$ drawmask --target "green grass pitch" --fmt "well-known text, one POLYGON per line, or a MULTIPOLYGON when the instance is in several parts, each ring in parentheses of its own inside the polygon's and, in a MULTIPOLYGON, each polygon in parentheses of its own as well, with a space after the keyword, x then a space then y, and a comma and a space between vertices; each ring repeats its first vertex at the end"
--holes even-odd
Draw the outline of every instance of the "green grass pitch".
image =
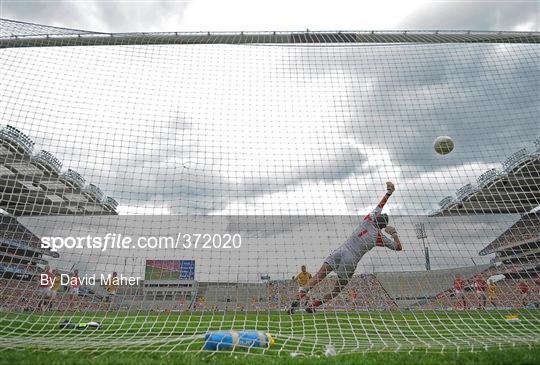
POLYGON ((467 364, 540 364, 540 310, 500 311, 349 312, 345 313, 323 312, 312 315, 299 313, 292 316, 277 312, 238 313, 206 312, 157 314, 152 312, 124 313, 115 312, 74 314, 70 313, 47 313, 42 315, 22 313, 0 314, 0 363, 94 364, 135 363, 156 364, 166 363, 197 364, 341 364, 439 364, 444 363, 467 364), (201 336, 209 330, 256 329, 273 333, 277 345, 270 350, 254 349, 238 349, 234 351, 208 352, 202 350, 203 340, 201 336), (60 330, 57 325, 64 319, 75 321, 99 321, 104 326, 97 330, 60 330), (324 356, 325 346, 331 343, 340 355, 330 358, 324 356), (519 313, 521 321, 512 324, 505 322, 504 314, 519 313), (291 353, 298 353, 292 358, 291 353))

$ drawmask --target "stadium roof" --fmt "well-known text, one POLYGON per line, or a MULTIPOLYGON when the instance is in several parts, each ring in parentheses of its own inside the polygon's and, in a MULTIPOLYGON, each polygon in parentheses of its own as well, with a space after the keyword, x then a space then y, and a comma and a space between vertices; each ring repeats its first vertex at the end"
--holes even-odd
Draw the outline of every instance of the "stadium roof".
POLYGON ((103 197, 103 193, 100 188, 93 184, 86 185, 86 180, 76 171, 69 169, 65 172, 61 172, 62 163, 48 151, 42 151, 33 155, 34 142, 27 136, 16 128, 7 125, 0 132, 0 208, 13 216, 32 215, 91 215, 116 214, 117 201, 110 197, 103 197))
POLYGON ((350 43, 451 43, 540 43, 540 32, 447 31, 320 31, 290 32, 179 32, 157 33, 104 33, 54 27, 5 19, 0 19, 0 48, 66 46, 166 44, 316 44, 325 43, 329 44, 350 43))
POLYGON ((457 190, 456 197, 448 196, 440 201, 440 209, 430 215, 435 216, 461 215, 472 214, 526 214, 540 205, 540 138, 537 142, 537 150, 532 153, 522 149, 513 154, 503 163, 503 167, 501 171, 493 169, 479 176, 476 184, 468 184, 457 190))
POLYGON ((493 253, 499 250, 514 247, 529 242, 534 242, 540 240, 540 211, 529 214, 522 217, 500 236, 479 252, 480 255, 485 255, 493 253))

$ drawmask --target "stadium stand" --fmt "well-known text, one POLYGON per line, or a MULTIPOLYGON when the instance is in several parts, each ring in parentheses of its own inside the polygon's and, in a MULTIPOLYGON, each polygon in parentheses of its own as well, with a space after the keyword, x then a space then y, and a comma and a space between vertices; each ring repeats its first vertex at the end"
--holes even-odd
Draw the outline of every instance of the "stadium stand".
POLYGON ((459 274, 463 277, 470 277, 489 266, 487 265, 451 269, 422 271, 377 273, 376 275, 378 280, 385 289, 390 297, 394 299, 400 308, 418 307, 432 299, 436 298, 439 294, 453 285, 454 277, 459 274))
POLYGON ((44 256, 58 257, 58 254, 49 250, 40 249, 40 239, 20 223, 15 217, 11 217, 0 213, 0 277, 6 279, 29 281, 34 279, 35 275, 41 271, 38 265, 47 265, 48 263, 44 256))
MULTIPOLYGON (((364 274, 355 276, 341 295, 322 310, 391 310, 401 308, 442 309, 454 308, 456 300, 452 284, 457 273, 465 279, 465 300, 473 306, 478 301, 473 289, 474 276, 480 272, 487 278, 496 275, 505 275, 506 279, 497 283, 496 300, 505 306, 519 307, 523 304, 518 283, 523 282, 531 289, 527 300, 532 304, 539 302, 538 273, 540 262, 540 211, 520 212, 523 216, 496 239, 478 253, 482 256, 495 253, 490 265, 441 270, 411 272, 364 274)), ((46 150, 32 156, 34 144, 29 137, 9 125, 0 131, 1 181, 5 187, 2 197, 1 207, 12 214, 52 214, 64 212, 71 214, 116 214, 117 201, 108 197, 104 198, 102 191, 94 184, 85 185, 85 179, 73 169, 60 173, 62 163, 46 150), (52 193, 60 199, 51 199, 52 193)), ((297 285, 292 279, 257 283, 194 282, 187 288, 163 288, 163 283, 120 288, 117 296, 110 302, 104 287, 84 287, 76 299, 64 290, 60 291, 53 302, 53 310, 102 310, 113 306, 127 310, 279 310, 285 308, 296 293, 297 285)), ((537 207, 540 200, 537 182, 540 182, 540 140, 537 140, 537 151, 530 153, 522 148, 504 161, 502 172, 493 168, 479 177, 476 185, 468 184, 457 191, 456 198, 447 197, 441 201, 441 209, 432 215, 439 216, 484 213, 515 213, 518 207, 537 207)), ((2 300, 0 306, 5 310, 30 310, 36 307, 39 299, 36 277, 49 262, 45 257, 58 257, 56 253, 41 249, 39 239, 10 214, 1 214, 0 219, 0 264, 2 300)), ((331 289, 336 279, 329 279, 310 294, 315 297, 331 289)))
MULTIPOLYGON (((280 280, 257 284, 237 283, 200 283, 198 297, 203 297, 205 301, 199 301, 198 308, 225 310, 231 309, 238 310, 280 310, 287 307, 297 291, 298 287, 294 280, 280 280)), ((375 275, 369 274, 362 274, 354 277, 344 291, 333 301, 324 306, 321 310, 331 311, 342 310, 357 310, 378 309, 383 310, 396 309, 397 305, 384 288, 375 275)), ((334 277, 320 285, 309 294, 313 297, 317 297, 331 290, 336 281, 334 277)))
POLYGON ((31 215, 53 215, 57 214, 70 215, 80 215, 117 214, 116 210, 118 203, 113 197, 103 197, 103 192, 94 184, 85 185, 86 180, 78 173, 71 169, 61 172, 62 164, 52 153, 43 150, 34 155, 34 142, 25 134, 13 126, 6 125, 0 132, 0 185, 2 189, 0 201, 0 208, 13 216, 31 215))
POLYGON ((503 163, 501 170, 491 169, 478 177, 476 184, 468 184, 457 190, 456 197, 448 196, 441 200, 439 209, 431 213, 432 216, 441 216, 475 214, 498 214, 513 213, 526 214, 540 205, 540 138, 535 141, 535 151, 530 152, 526 149, 520 149, 507 158, 503 163))
MULTIPOLYGON (((85 215, 116 214, 117 202, 114 198, 104 196, 100 188, 93 184, 85 185, 86 181, 80 174, 71 169, 61 172, 62 162, 51 153, 43 150, 34 153, 35 144, 30 137, 14 127, 8 125, 0 130, 0 184, 1 188, 0 207, 0 307, 4 310, 36 310, 40 297, 38 286, 39 275, 50 260, 59 257, 58 253, 47 249, 42 249, 40 239, 22 224, 16 217, 27 216, 63 214, 72 215, 85 215)), ((73 295, 66 292, 62 287, 52 302, 52 309, 71 310, 76 305, 80 307, 99 309, 101 296, 91 288, 83 288, 74 302, 73 295)))
MULTIPOLYGON (((520 218, 498 237, 479 252, 480 257, 495 253, 488 268, 476 270, 486 278, 504 274, 505 279, 496 283, 495 303, 490 305, 500 307, 496 302, 504 303, 504 307, 523 307, 522 295, 517 285, 522 281, 530 290, 527 300, 529 305, 538 306, 540 302, 540 288, 538 280, 540 269, 540 137, 534 141, 535 149, 532 153, 524 148, 515 152, 503 162, 501 171, 494 169, 488 170, 477 179, 477 187, 469 183, 457 191, 456 198, 448 197, 441 200, 439 210, 432 214, 436 216, 487 213, 493 214, 520 213, 520 218)), ((455 294, 449 282, 448 288, 436 294, 434 298, 420 304, 423 308, 450 307, 455 306, 455 294)), ((473 289, 474 275, 465 275, 465 300, 471 304, 478 301, 473 289)))
MULTIPOLYGON (((506 309, 519 308, 523 307, 521 294, 517 284, 521 281, 525 282, 530 289, 529 295, 527 299, 527 305, 536 306, 540 301, 540 286, 536 280, 530 279, 517 280, 513 279, 506 279, 495 284, 495 294, 493 299, 488 298, 487 303, 487 309, 506 309)), ((462 309, 457 300, 453 289, 449 289, 439 293, 433 298, 429 300, 418 302, 419 309, 462 309)), ((467 304, 467 309, 473 309, 478 308, 479 302, 478 296, 474 291, 474 276, 466 280, 464 296, 467 304)))
POLYGON ((498 271, 503 274, 514 275, 518 273, 523 277, 535 277, 540 267, 540 212, 536 211, 525 215, 500 236, 478 253, 482 256, 495 253, 494 264, 503 264, 504 270, 500 266, 498 271))

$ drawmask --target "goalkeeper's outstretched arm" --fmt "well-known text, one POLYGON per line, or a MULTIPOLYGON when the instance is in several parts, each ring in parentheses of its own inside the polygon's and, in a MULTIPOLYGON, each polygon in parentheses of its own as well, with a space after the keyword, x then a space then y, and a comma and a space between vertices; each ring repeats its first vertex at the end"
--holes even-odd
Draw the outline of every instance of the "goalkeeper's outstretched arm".
POLYGON ((381 213, 383 208, 387 202, 389 198, 395 190, 395 186, 392 182, 388 182, 386 183, 387 191, 386 193, 372 212, 372 215, 376 217, 377 216, 381 213))
POLYGON ((402 245, 399 237, 396 230, 393 226, 387 226, 385 229, 385 233, 386 233, 392 237, 392 240, 388 239, 385 236, 383 240, 384 242, 386 247, 396 251, 401 251, 402 249, 402 245))

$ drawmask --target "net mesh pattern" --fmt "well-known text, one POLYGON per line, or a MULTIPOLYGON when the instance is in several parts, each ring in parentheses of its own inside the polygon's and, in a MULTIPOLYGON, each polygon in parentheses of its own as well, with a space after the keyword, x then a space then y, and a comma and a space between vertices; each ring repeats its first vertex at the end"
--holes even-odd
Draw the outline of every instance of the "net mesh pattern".
POLYGON ((38 24, 36 24, 0 18, 0 38, 18 37, 41 36, 47 37, 56 36, 78 35, 83 34, 100 34, 97 32, 92 32, 81 30, 72 29, 38 24))
POLYGON ((540 329, 540 189, 540 54, 538 33, 464 32, 371 32, 102 34, 0 20, 0 123, 1 234, 0 239, 0 348, 29 347, 45 350, 185 352, 204 353, 205 335, 213 331, 260 331, 272 335, 276 345, 268 349, 261 341, 233 348, 246 354, 319 355, 330 345, 339 353, 378 351, 471 351, 520 345, 538 345, 540 329), (388 227, 377 233, 363 256, 342 245, 364 231, 356 228, 377 218, 377 207, 383 206, 404 250, 396 251, 396 237, 388 227), (445 156, 435 152, 434 139, 448 135, 455 149, 445 156), (312 287, 300 272, 303 264, 312 277, 328 266, 334 271, 312 287), (333 300, 326 296, 338 287, 340 292, 333 300), (396 190, 387 198, 388 181, 396 190), (340 252, 340 262, 332 261, 333 253, 340 252), (299 288, 310 288, 304 299, 299 288), (287 312, 298 301, 296 313, 287 312))

